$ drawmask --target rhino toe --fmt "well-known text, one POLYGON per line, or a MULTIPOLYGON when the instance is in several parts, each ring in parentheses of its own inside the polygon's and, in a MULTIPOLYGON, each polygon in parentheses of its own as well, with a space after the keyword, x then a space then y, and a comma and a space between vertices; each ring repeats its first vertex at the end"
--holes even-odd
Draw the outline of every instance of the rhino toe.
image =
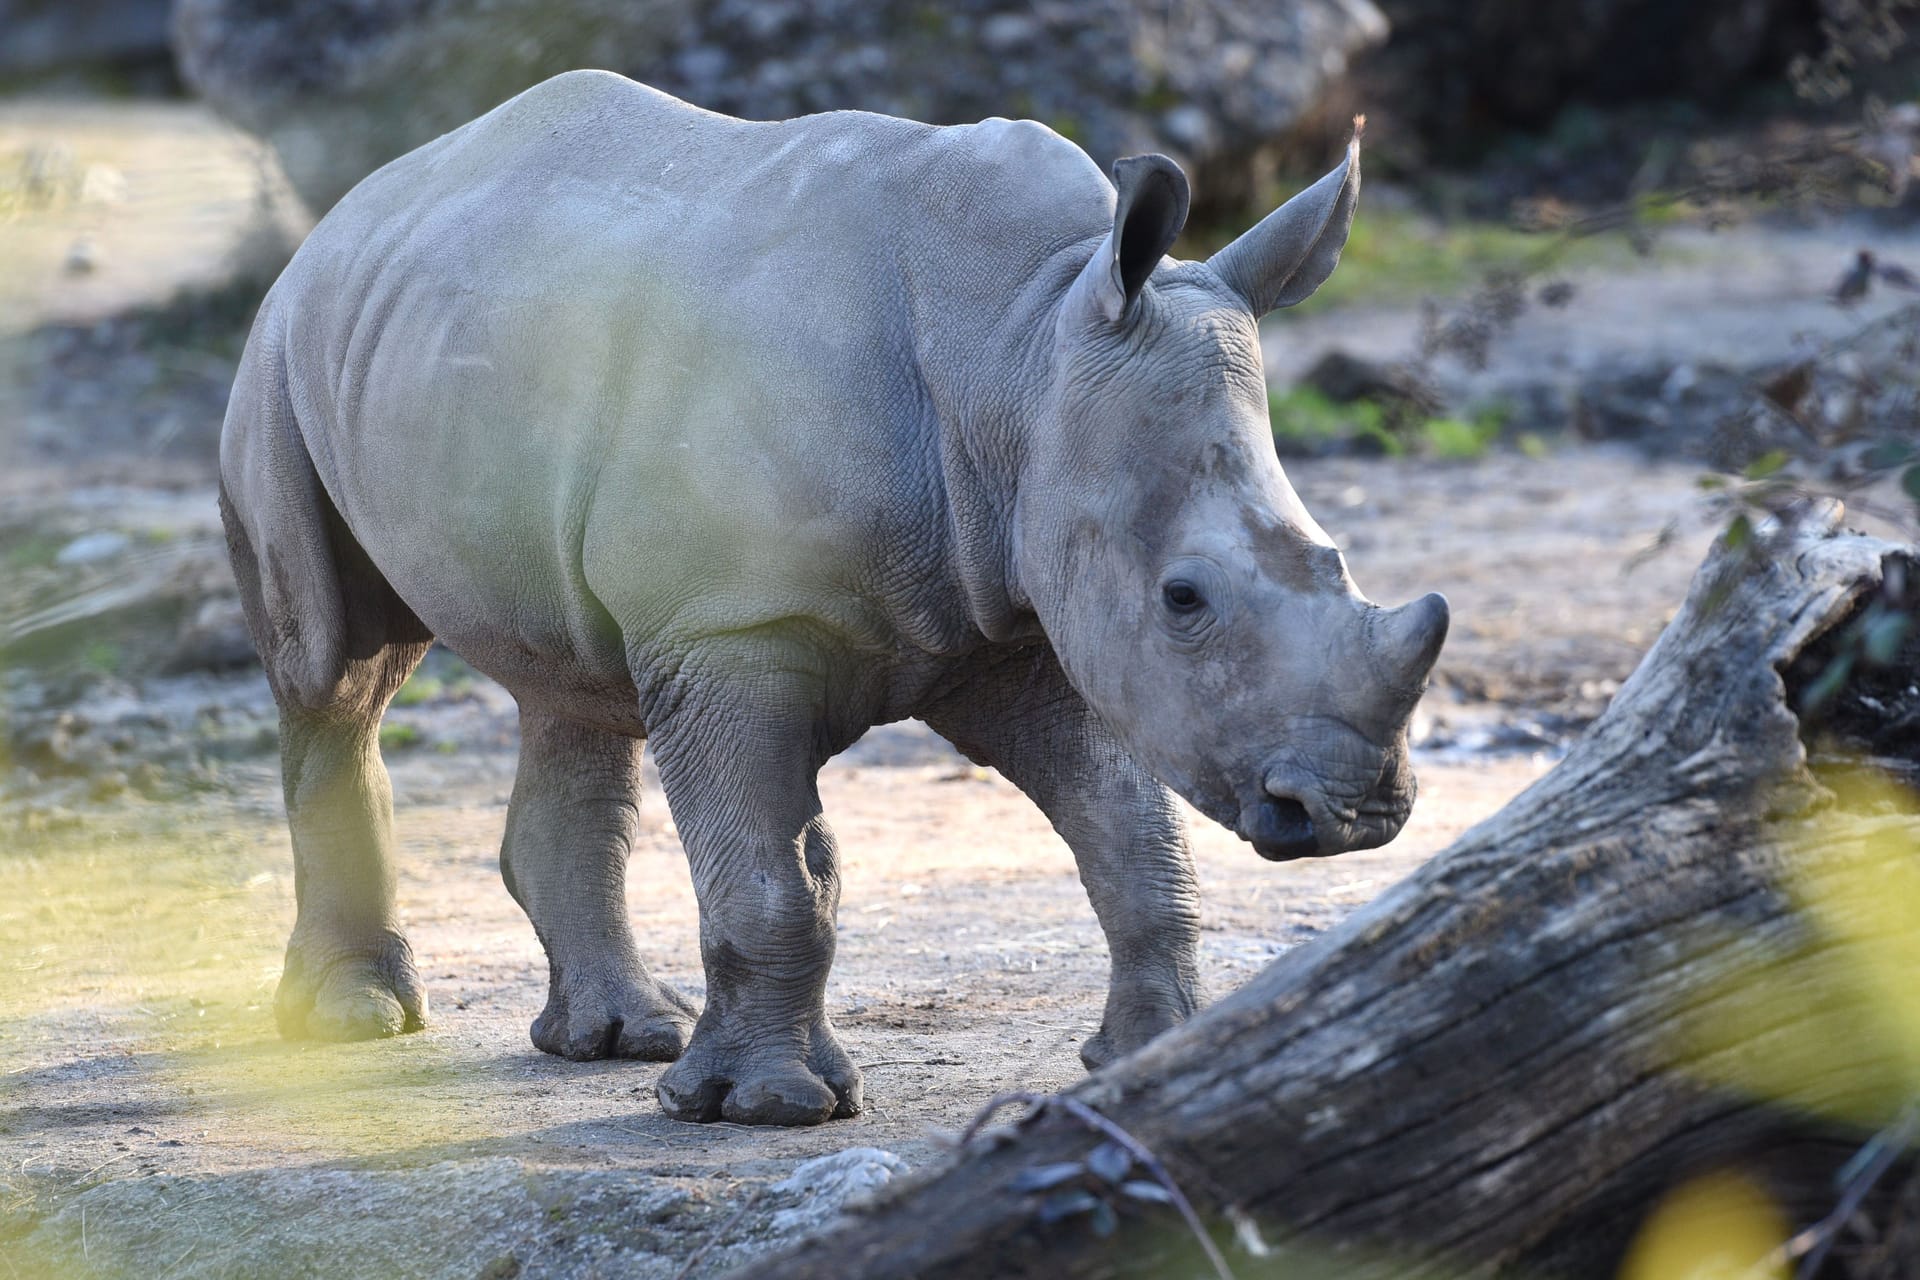
POLYGON ((359 989, 348 992, 330 994, 317 1002, 305 1015, 305 1037, 330 1042, 347 1042, 395 1036, 420 1027, 424 1020, 410 1015, 393 994, 372 984, 368 984, 359 989))
POLYGON ((389 1037, 422 1029, 427 1023, 428 999, 404 937, 389 935, 375 949, 335 953, 320 963, 313 958, 318 948, 298 939, 291 945, 275 1001, 276 1019, 284 1038, 347 1042, 389 1037))
POLYGON ((606 1012, 587 1018, 568 1018, 563 1010, 557 1018, 546 1011, 531 1025, 531 1040, 542 1051, 576 1061, 621 1058, 668 1063, 681 1057, 690 1038, 693 1018, 677 1010, 630 1017, 606 1012))
POLYGON ((720 1120, 749 1125, 808 1126, 859 1114, 863 1107, 862 1082, 859 1072, 829 1031, 816 1034, 806 1062, 790 1056, 705 1048, 697 1041, 663 1076, 655 1089, 664 1113, 673 1119, 702 1123, 720 1120))
POLYGON ((697 1014, 689 1001, 671 988, 644 976, 606 981, 559 982, 552 987, 547 1005, 531 1027, 531 1040, 540 1050, 576 1061, 621 1058, 670 1063, 686 1050, 697 1014))
POLYGON ((811 1072, 800 1070, 752 1076, 735 1084, 725 1097, 721 1109, 722 1117, 733 1123, 753 1125, 808 1126, 818 1124, 835 1117, 841 1106, 841 1100, 834 1090, 811 1072))

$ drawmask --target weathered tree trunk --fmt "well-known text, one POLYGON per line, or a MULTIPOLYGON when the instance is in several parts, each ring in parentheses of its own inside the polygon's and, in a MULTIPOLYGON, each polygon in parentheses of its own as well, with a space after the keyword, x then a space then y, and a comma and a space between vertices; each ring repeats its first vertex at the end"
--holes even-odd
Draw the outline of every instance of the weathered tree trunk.
MULTIPOLYGON (((1158 1154, 1207 1220, 1238 1276, 1485 1274, 1612 1276, 1649 1210, 1677 1185, 1711 1170, 1739 1169, 1797 1229, 1833 1207, 1833 1173, 1920 1083, 1920 1028, 1888 1016, 1902 977, 1919 990, 1920 878, 1911 812, 1809 768, 1800 696, 1913 581, 1908 550, 1834 530, 1837 508, 1741 550, 1718 549, 1697 577, 1685 606, 1605 714, 1552 773, 1324 938, 1289 953, 1231 997, 1070 1092, 1158 1154), (1264 1261, 1249 1250, 1250 1225, 1276 1252, 1264 1261)), ((773 1277, 1198 1275, 1209 1269, 1173 1210, 1078 1181, 1118 1210, 1118 1230, 1099 1235, 1105 1212, 1048 1213, 1049 1190, 1023 1191, 1022 1171, 1083 1159, 1103 1139, 1057 1110, 969 1145, 949 1167, 749 1274, 773 1277)), ((1827 704, 1834 727, 1863 734, 1857 749, 1914 759, 1915 721, 1911 640, 1897 674, 1884 667, 1827 704)))

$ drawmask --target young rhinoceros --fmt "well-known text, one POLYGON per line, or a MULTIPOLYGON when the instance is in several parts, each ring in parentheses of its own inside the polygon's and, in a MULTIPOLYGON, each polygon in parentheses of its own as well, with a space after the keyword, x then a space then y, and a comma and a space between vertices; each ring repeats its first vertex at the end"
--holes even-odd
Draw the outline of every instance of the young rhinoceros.
POLYGON ((500 862, 551 961, 550 996, 531 1034, 549 1053, 676 1060, 657 1088, 670 1116, 799 1125, 859 1111, 862 1082, 823 1009, 840 883, 815 773, 873 725, 915 716, 1030 794, 1072 848, 1112 953, 1111 993, 1085 1061, 1102 1064, 1190 1015, 1198 1004, 1196 887, 1174 791, 1275 860, 1371 847, 1394 837, 1414 800, 1405 729, 1448 625, 1437 595, 1389 612, 1367 602, 1281 472, 1270 439, 1256 317, 1307 298, 1336 265, 1359 191, 1357 154, 1204 264, 1164 258, 1188 208, 1186 179, 1164 156, 1119 161, 1112 186, 1082 151, 1037 123, 1000 120, 944 129, 852 111, 758 124, 713 115, 612 74, 578 71, 547 82, 370 176, 322 220, 267 297, 250 337, 225 424, 221 458, 225 522, 248 619, 278 701, 299 910, 276 1003, 284 1032, 339 1040, 420 1027, 428 1001, 395 916, 390 787, 376 747, 382 712, 435 636, 513 693, 521 707, 521 755, 500 862), (643 739, 650 741, 697 888, 708 999, 702 1012, 651 977, 636 948, 623 900, 643 739))

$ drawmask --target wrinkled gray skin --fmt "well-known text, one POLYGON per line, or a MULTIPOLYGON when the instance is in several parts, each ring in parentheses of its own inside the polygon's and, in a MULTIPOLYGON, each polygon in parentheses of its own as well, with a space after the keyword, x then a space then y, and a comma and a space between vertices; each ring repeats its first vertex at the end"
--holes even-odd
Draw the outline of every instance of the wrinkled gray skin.
POLYGON ((815 773, 871 726, 915 715, 1028 792, 1070 845, 1111 949, 1113 982, 1090 1066, 1135 1048, 1197 1008, 1197 900, 1174 791, 1275 858, 1337 853, 1390 840, 1414 799, 1404 731, 1447 626, 1438 596, 1389 612, 1368 604, 1282 474, 1270 443, 1255 316, 1309 295, 1338 260, 1358 190, 1357 155, 1205 264, 1163 258, 1186 213, 1186 179, 1162 156, 1120 161, 1115 189, 1079 149, 1030 121, 938 128, 855 112, 755 124, 712 115, 608 73, 578 72, 551 80, 369 177, 321 222, 269 295, 243 359, 222 438, 223 505, 242 596, 279 705, 299 910, 276 1006, 285 1033, 348 1040, 420 1027, 428 1002, 395 916, 390 787, 376 747, 382 711, 435 636, 517 696, 523 737, 501 868, 549 953, 552 986, 532 1039, 549 1053, 676 1060, 657 1087, 665 1111, 682 1119, 806 1125, 859 1110, 862 1085, 822 1006, 840 884, 815 773), (650 740, 697 888, 708 995, 699 1012, 644 966, 623 905, 642 740, 650 740))

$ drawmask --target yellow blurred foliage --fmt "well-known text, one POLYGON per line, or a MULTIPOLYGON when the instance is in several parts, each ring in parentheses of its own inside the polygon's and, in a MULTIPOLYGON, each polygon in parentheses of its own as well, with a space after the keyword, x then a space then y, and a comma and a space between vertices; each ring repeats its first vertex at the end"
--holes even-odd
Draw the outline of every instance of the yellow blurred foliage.
POLYGON ((367 1046, 282 1041, 271 1010, 284 938, 292 920, 291 859, 278 832, 250 832, 222 822, 181 821, 161 806, 128 805, 118 816, 126 825, 87 824, 9 841, 0 856, 0 1081, 45 1062, 48 1044, 90 1049, 82 1060, 98 1064, 106 1047, 124 1092, 159 1099, 220 1135, 240 1138, 255 1128, 319 1158, 403 1151, 493 1135, 496 1129, 470 1085, 494 1066, 429 1033, 367 1046))
POLYGON ((1734 1172, 1714 1172, 1682 1184, 1668 1194, 1643 1223, 1618 1274, 1620 1280, 1784 1280, 1790 1274, 1788 1262, 1779 1252, 1790 1227, 1769 1195, 1750 1180, 1734 1172))
POLYGON ((1796 898, 1824 935, 1850 958, 1860 992, 1875 1011, 1883 1038, 1902 1064, 1909 1093, 1920 1092, 1920 798, 1877 771, 1859 770, 1837 784, 1838 812, 1878 816, 1831 833, 1845 846, 1840 857, 1822 857, 1812 841, 1794 862, 1796 898))
MULTIPOLYGON (((1866 1130, 1880 1129, 1920 1087, 1920 799, 1881 773, 1860 767, 1824 777, 1837 801, 1782 842, 1783 887, 1804 927, 1804 940, 1791 949, 1737 969, 1689 1018, 1681 1050, 1695 1076, 1866 1130)), ((1743 939, 1705 939, 1719 948, 1739 948, 1743 939)))

